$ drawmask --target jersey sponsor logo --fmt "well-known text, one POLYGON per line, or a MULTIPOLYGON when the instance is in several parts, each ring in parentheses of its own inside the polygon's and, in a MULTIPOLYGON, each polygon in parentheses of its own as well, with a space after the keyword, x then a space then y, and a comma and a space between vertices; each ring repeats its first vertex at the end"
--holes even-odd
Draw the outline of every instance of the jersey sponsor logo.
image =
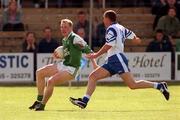
POLYGON ((64 52, 64 56, 66 56, 70 55, 70 53, 67 47, 66 49, 65 47, 64 52))

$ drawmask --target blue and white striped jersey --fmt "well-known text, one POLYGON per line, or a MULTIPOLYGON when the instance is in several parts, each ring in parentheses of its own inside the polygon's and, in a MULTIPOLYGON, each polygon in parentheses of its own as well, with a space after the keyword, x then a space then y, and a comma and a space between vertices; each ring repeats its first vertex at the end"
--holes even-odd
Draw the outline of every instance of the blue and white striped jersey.
POLYGON ((122 53, 124 52, 124 43, 126 39, 132 39, 137 35, 133 34, 135 33, 131 31, 121 25, 117 23, 114 23, 108 27, 106 31, 106 37, 105 35, 106 40, 106 44, 112 46, 107 52, 107 57, 109 57, 115 54, 122 53))

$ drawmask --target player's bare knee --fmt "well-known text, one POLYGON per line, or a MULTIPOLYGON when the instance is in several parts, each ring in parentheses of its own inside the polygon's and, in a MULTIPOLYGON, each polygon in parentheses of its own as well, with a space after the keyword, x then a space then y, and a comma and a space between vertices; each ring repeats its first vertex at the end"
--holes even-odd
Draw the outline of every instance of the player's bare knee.
POLYGON ((50 78, 47 82, 47 86, 54 86, 54 81, 51 79, 50 78))
POLYGON ((41 69, 37 69, 39 70, 36 70, 36 76, 38 77, 42 75, 42 73, 41 69))
POLYGON ((44 69, 41 68, 37 70, 36 71, 36 76, 41 77, 45 77, 45 69, 43 68, 44 69))

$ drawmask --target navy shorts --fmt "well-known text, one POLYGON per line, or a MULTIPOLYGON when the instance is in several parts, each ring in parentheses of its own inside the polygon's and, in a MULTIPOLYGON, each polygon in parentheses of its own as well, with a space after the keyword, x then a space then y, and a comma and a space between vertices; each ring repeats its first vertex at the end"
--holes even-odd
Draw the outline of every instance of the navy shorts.
POLYGON ((107 63, 101 66, 102 67, 108 71, 109 71, 111 75, 120 74, 128 72, 130 72, 130 70, 128 66, 128 60, 124 54, 120 53, 119 54, 111 55, 113 56, 109 57, 107 63))

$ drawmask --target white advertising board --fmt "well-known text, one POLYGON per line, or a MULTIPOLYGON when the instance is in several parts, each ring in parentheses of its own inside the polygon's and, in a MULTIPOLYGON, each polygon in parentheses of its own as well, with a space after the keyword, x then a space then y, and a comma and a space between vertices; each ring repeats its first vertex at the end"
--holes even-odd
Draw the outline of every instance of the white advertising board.
POLYGON ((0 53, 0 81, 3 82, 8 82, 28 81, 33 81, 34 79, 34 57, 32 53, 0 53))
POLYGON ((37 69, 44 66, 45 65, 54 63, 57 64, 55 63, 62 61, 57 59, 56 60, 54 59, 53 58, 51 53, 38 53, 37 56, 37 69))
MULTIPOLYGON (((126 55, 129 61, 129 67, 135 79, 140 80, 138 79, 143 79, 156 81, 161 80, 171 80, 171 54, 166 52, 156 53, 143 52, 141 53, 126 53, 126 55)), ((47 64, 53 63, 57 63, 59 61, 54 61, 52 57, 52 54, 38 54, 37 57, 37 64, 38 68, 43 66, 47 64)), ((87 81, 88 79, 88 75, 92 72, 93 68, 90 61, 88 61, 86 65, 81 71, 81 81, 87 81)), ((103 80, 101 81, 118 81, 120 80, 119 75, 115 75, 115 76, 110 77, 103 80)), ((101 65, 105 63, 105 55, 102 56, 96 59, 98 64, 101 65)))
POLYGON ((180 52, 176 52, 176 58, 175 71, 175 78, 176 80, 180 80, 180 52))
MULTIPOLYGON (((149 80, 157 81, 160 80, 171 80, 171 54, 169 53, 150 53, 144 52, 142 53, 126 53, 126 55, 129 61, 129 67, 135 79, 138 80, 142 79, 149 80)), ((82 80, 87 80, 89 74, 93 69, 91 65, 90 64, 92 63, 89 63, 86 68, 83 69, 83 72, 81 72, 82 76, 82 80)), ((102 80, 105 81, 118 81, 120 80, 119 75, 116 75, 109 78, 102 80)), ((105 55, 98 58, 97 61, 98 64, 101 65, 105 62, 105 55)))
POLYGON ((128 53, 127 56, 129 60, 129 68, 130 68, 133 75, 136 79, 140 79, 155 80, 171 80, 171 53, 162 52, 160 53, 150 53, 145 52, 143 53, 128 53))

